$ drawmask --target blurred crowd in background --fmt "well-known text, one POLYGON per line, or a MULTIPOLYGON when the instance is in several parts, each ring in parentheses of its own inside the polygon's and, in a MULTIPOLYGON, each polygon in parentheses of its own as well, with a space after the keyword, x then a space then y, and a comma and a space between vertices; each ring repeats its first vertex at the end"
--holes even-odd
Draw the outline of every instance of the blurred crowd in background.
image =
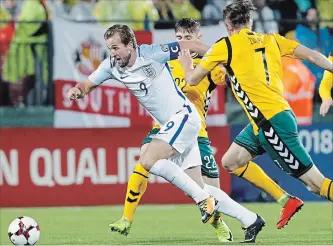
MULTIPOLYGON (((42 104, 43 105, 51 105, 55 102, 51 99, 46 100, 43 94, 37 103, 35 97, 29 97, 29 91, 36 86, 38 80, 42 86, 46 86, 53 79, 49 74, 52 55, 51 35, 57 35, 50 33, 52 20, 55 16, 79 22, 94 22, 103 27, 107 27, 116 23, 125 23, 135 30, 169 29, 173 27, 175 20, 185 17, 201 20, 202 26, 217 25, 222 21, 222 10, 231 0, 226 0, 0 0, 0 106, 21 106, 42 104)), ((332 0, 252 0, 257 8, 254 14, 254 31, 261 33, 280 33, 288 38, 295 39, 310 48, 318 50, 327 56, 333 49, 333 7, 332 0)), ((283 58, 284 72, 285 95, 291 104, 298 100, 294 109, 298 107, 304 109, 305 101, 311 104, 310 110, 312 113, 312 103, 320 102, 317 90, 323 74, 322 70, 311 64, 290 58, 283 58)))

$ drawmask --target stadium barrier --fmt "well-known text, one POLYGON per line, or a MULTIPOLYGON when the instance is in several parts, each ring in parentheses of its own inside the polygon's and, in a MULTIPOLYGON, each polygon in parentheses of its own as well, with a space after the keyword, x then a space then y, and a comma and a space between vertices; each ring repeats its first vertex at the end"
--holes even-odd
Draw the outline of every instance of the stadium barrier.
MULTIPOLYGON (((98 129, 65 129, 43 128, 22 128, 16 129, 4 128, 0 129, 1 140, 0 145, 0 207, 25 207, 48 206, 78 206, 120 204, 124 202, 128 178, 134 169, 140 153, 140 144, 149 130, 146 126, 127 129, 108 128, 98 129)), ((152 175, 149 179, 150 184, 147 190, 147 194, 142 198, 142 203, 159 204, 168 204, 191 203, 192 201, 183 193, 164 180, 152 175)), ((215 157, 220 166, 221 156, 229 146, 229 129, 225 127, 213 127, 209 129, 213 148, 216 152, 215 157)), ((230 194, 231 182, 230 175, 220 168, 221 172, 221 185, 226 192, 230 194)))

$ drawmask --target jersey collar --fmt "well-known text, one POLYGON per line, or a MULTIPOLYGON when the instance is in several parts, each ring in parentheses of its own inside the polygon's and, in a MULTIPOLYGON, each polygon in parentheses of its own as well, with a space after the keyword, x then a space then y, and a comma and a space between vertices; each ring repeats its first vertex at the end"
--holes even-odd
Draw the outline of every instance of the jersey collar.
POLYGON ((134 65, 130 67, 126 67, 122 69, 122 72, 125 72, 127 69, 127 71, 131 71, 135 69, 136 69, 139 58, 140 57, 141 57, 140 51, 140 47, 138 46, 136 49, 137 58, 136 59, 134 64, 132 64, 134 65))
POLYGON ((244 28, 240 30, 239 33, 240 34, 246 32, 253 32, 248 28, 244 28))

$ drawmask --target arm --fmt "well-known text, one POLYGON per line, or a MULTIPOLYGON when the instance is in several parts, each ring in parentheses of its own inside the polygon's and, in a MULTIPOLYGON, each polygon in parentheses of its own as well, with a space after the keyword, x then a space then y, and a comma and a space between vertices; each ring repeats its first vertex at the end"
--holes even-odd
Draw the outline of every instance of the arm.
POLYGON ((193 65, 193 61, 189 50, 184 49, 186 50, 181 50, 179 53, 179 58, 178 58, 184 70, 186 83, 190 84, 192 86, 196 85, 210 72, 201 66, 199 65, 194 69, 193 65))
POLYGON ((209 46, 206 45, 199 41, 178 41, 178 42, 180 46, 181 50, 190 50, 190 51, 198 54, 202 56, 209 50, 209 46))
POLYGON ((323 78, 320 84, 319 91, 320 96, 322 99, 323 100, 328 99, 332 99, 331 96, 331 90, 333 87, 333 74, 325 70, 323 78))
POLYGON ((97 87, 98 85, 93 84, 93 82, 88 79, 89 80, 87 80, 83 82, 77 83, 75 87, 76 88, 80 90, 80 96, 79 94, 78 99, 82 98, 84 97, 97 87))
POLYGON ((67 97, 72 100, 81 99, 91 92, 93 90, 98 86, 108 79, 112 78, 111 72, 109 70, 111 66, 110 62, 110 58, 106 58, 93 73, 89 76, 87 80, 83 82, 77 83, 75 87, 69 89, 68 94, 67 92, 67 97))
POLYGON ((310 49, 302 45, 296 41, 289 39, 287 39, 278 34, 270 34, 273 35, 277 43, 280 50, 281 56, 288 56, 292 55, 295 56, 300 59, 308 61, 328 71, 333 72, 333 63, 327 58, 325 56, 318 52, 310 49))
MULTIPOLYGON (((319 91, 320 96, 322 100, 322 103, 320 109, 320 114, 323 116, 325 116, 331 106, 333 106, 333 101, 331 95, 331 91, 333 87, 333 74, 325 70, 323 78, 320 84, 319 91)), ((329 60, 333 62, 333 53, 331 53, 331 55, 329 58, 329 60)))
POLYGON ((274 37, 278 45, 280 50, 281 56, 286 56, 293 55, 303 60, 306 60, 326 70, 325 76, 331 75, 331 80, 323 80, 322 82, 320 95, 322 96, 323 102, 320 108, 320 113, 323 117, 327 113, 330 107, 333 106, 333 101, 330 97, 330 91, 332 87, 332 81, 333 63, 331 58, 331 61, 321 54, 302 45, 295 41, 287 39, 283 37, 278 34, 272 34, 274 37))
POLYGON ((168 61, 177 59, 180 51, 186 49, 192 50, 190 51, 196 53, 200 55, 204 55, 208 49, 209 47, 198 41, 177 41, 175 42, 165 44, 161 44, 141 45, 140 48, 140 53, 143 57, 147 57, 152 59, 160 63, 164 63, 168 61))
POLYGON ((75 87, 70 88, 67 93, 67 97, 71 100, 75 100, 84 98, 84 97, 97 87, 99 85, 96 85, 91 81, 88 79, 86 81, 77 83, 75 87))
POLYGON ((310 49, 302 45, 298 45, 294 51, 294 55, 298 58, 303 59, 301 60, 306 60, 313 64, 317 65, 317 66, 333 73, 333 63, 326 57, 322 54, 316 51, 310 49))
POLYGON ((207 51, 200 64, 194 70, 191 57, 189 51, 185 50, 179 53, 179 60, 182 65, 185 72, 185 78, 187 83, 191 85, 196 85, 211 71, 217 66, 221 64, 227 64, 228 56, 228 52, 226 44, 223 38, 216 43, 207 51))

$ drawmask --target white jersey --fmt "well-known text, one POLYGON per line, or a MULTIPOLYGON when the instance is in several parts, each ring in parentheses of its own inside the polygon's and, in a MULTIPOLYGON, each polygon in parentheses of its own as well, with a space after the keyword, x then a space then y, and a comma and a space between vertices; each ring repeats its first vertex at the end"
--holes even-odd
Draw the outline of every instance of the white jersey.
POLYGON ((95 72, 94 72, 89 76, 89 80, 96 85, 98 85, 109 79, 114 79, 123 83, 132 93, 149 113, 155 121, 162 125, 166 123, 170 118, 173 115, 187 107, 189 111, 196 110, 189 106, 191 104, 175 83, 172 75, 167 63, 167 61, 178 58, 178 53, 180 50, 179 42, 174 42, 172 43, 159 45, 155 44, 149 45, 142 45, 137 48, 137 58, 133 66, 121 68, 117 66, 115 58, 109 57, 102 62, 95 72))

